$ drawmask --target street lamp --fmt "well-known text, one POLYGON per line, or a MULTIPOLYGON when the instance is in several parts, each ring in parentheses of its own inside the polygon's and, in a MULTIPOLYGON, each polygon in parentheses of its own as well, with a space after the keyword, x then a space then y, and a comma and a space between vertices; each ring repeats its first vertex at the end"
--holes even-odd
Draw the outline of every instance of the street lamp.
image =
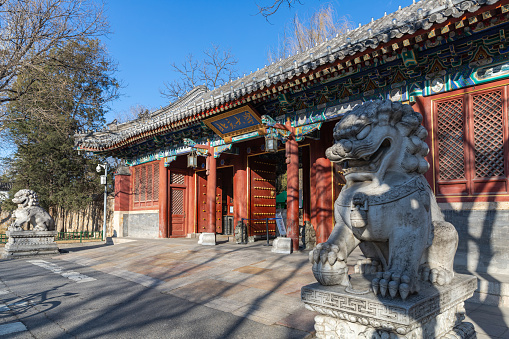
POLYGON ((103 241, 107 240, 106 239, 106 223, 107 203, 107 175, 108 165, 106 162, 103 164, 98 164, 96 168, 97 173, 101 173, 101 170, 104 169, 104 175, 101 175, 101 184, 104 185, 104 205, 103 226, 103 241))

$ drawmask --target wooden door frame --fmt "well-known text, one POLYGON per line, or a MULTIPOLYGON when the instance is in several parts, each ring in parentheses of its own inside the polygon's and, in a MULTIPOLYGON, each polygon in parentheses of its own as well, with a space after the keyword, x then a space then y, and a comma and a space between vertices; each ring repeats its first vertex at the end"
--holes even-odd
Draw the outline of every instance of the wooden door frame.
MULTIPOLYGON (((183 203, 184 215, 184 233, 186 233, 186 227, 188 215, 187 207, 188 205, 188 199, 186 179, 187 173, 185 170, 177 169, 169 169, 168 174, 168 194, 167 198, 168 202, 168 225, 167 227, 168 237, 176 237, 172 233, 172 206, 173 202, 171 198, 171 192, 172 188, 179 188, 184 190, 184 199, 183 203), (171 173, 176 173, 184 175, 184 184, 171 184, 171 173)), ((177 237, 182 237, 181 235, 177 237)))

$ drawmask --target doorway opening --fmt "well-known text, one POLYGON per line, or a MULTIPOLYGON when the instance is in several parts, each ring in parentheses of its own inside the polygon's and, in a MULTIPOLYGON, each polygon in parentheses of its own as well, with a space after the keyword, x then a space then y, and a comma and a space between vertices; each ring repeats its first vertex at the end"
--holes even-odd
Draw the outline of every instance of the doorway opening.
MULTIPOLYGON (((218 168, 217 171, 217 176, 215 200, 216 201, 215 210, 215 217, 216 233, 219 234, 232 235, 234 231, 234 220, 233 179, 233 166, 218 168)), ((206 171, 196 171, 197 177, 197 232, 204 232, 207 226, 208 215, 207 210, 207 180, 206 171)))

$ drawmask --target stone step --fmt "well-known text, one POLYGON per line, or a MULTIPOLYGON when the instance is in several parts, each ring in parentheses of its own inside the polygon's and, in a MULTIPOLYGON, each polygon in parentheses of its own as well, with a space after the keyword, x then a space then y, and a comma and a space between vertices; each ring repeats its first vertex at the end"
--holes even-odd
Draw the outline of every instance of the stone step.
POLYGON ((463 269, 455 269, 458 273, 475 275, 478 279, 478 286, 473 297, 468 300, 469 302, 480 303, 495 306, 509 306, 509 275, 502 274, 473 272, 463 269))

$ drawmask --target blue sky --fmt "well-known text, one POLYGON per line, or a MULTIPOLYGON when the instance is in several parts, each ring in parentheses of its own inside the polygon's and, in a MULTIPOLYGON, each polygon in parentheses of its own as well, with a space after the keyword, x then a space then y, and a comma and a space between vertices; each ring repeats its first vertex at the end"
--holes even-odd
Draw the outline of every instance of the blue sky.
POLYGON ((112 58, 117 61, 119 71, 116 76, 124 85, 121 98, 110 104, 110 112, 106 115, 107 122, 112 121, 118 112, 126 111, 132 106, 140 104, 150 108, 157 108, 167 105, 168 101, 160 95, 159 91, 165 81, 169 82, 177 77, 169 67, 172 62, 180 63, 190 53, 200 58, 203 50, 209 48, 213 44, 229 49, 239 62, 237 68, 240 74, 246 73, 263 67, 267 62, 268 49, 277 45, 278 37, 296 12, 301 17, 308 16, 321 7, 332 3, 339 17, 344 16, 355 25, 368 23, 372 17, 376 19, 397 10, 399 6, 405 7, 411 4, 412 0, 387 1, 373 0, 356 1, 352 0, 304 0, 291 9, 282 6, 276 14, 270 17, 268 23, 262 15, 257 15, 257 4, 264 5, 271 4, 273 0, 197 0, 193 1, 159 0, 106 0, 106 12, 113 32, 103 40, 112 58))

